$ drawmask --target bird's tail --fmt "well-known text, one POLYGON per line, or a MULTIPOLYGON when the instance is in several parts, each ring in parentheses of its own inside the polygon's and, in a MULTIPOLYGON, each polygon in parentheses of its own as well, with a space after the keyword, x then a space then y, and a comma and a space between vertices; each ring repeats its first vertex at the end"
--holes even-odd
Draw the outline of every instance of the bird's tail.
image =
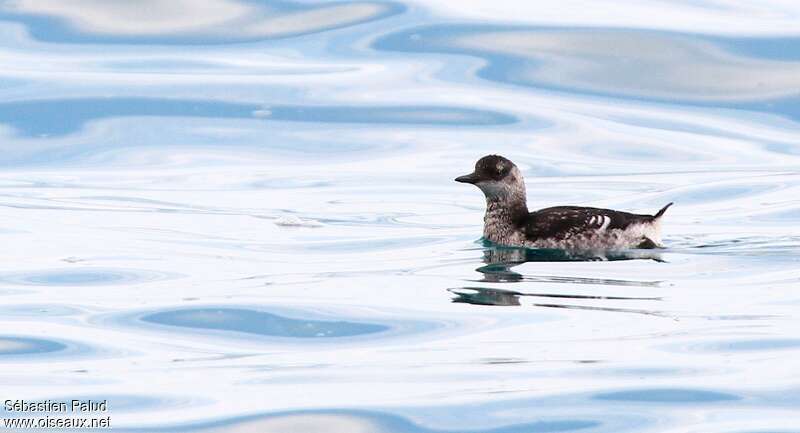
POLYGON ((673 202, 670 202, 658 211, 653 217, 653 219, 657 219, 661 218, 668 208, 674 204, 673 202))

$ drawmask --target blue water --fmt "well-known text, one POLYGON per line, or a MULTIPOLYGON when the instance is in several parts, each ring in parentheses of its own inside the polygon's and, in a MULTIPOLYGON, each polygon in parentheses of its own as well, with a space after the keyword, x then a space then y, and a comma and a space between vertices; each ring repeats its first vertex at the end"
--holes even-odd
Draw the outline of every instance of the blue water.
MULTIPOLYGON (((402 432, 425 433, 619 432, 790 433, 800 426, 800 39, 800 6, 787 2, 683 2, 616 0, 601 7, 576 0, 554 2, 406 0, 402 2, 199 0, 112 2, 101 0, 0 0, 0 312, 0 400, 107 399, 113 429, 134 432, 402 432), (651 213, 674 200, 664 220, 664 250, 591 255, 495 247, 480 240, 484 201, 476 189, 452 181, 488 152, 515 160, 526 177, 531 208, 571 203, 651 213)), ((0 418, 26 416, 0 410, 0 418)))

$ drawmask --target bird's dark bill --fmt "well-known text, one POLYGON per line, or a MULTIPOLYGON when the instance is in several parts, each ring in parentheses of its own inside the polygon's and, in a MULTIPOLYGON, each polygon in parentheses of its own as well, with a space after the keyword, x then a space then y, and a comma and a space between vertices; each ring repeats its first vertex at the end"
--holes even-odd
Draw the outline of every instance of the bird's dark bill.
POLYGON ((477 175, 475 174, 477 173, 471 173, 466 175, 460 176, 454 179, 457 182, 474 184, 479 180, 477 175))

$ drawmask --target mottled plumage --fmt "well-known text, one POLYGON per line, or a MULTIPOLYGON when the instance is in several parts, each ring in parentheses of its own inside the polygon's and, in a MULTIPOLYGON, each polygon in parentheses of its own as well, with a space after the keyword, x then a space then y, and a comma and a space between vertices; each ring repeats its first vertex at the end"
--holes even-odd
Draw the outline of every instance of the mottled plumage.
POLYGON ((488 155, 477 162, 473 173, 459 177, 455 181, 476 184, 486 195, 487 207, 484 219, 484 237, 493 242, 504 245, 540 248, 557 248, 570 250, 599 249, 655 248, 660 246, 660 220, 666 210, 672 203, 665 206, 654 215, 644 215, 591 207, 565 206, 551 207, 532 212, 528 212, 524 181, 517 167, 509 160, 497 155, 488 155))

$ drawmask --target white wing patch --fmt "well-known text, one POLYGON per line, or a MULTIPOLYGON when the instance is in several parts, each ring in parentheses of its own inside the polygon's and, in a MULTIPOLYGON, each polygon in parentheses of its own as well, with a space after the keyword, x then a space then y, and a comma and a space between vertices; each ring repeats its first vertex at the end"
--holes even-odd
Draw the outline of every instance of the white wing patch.
POLYGON ((609 225, 611 221, 611 217, 607 216, 608 215, 604 215, 599 218, 603 220, 602 221, 601 225, 598 231, 605 231, 609 225))
POLYGON ((595 231, 601 232, 605 231, 609 225, 611 221, 611 217, 604 215, 592 215, 588 221, 588 226, 597 226, 595 231))

